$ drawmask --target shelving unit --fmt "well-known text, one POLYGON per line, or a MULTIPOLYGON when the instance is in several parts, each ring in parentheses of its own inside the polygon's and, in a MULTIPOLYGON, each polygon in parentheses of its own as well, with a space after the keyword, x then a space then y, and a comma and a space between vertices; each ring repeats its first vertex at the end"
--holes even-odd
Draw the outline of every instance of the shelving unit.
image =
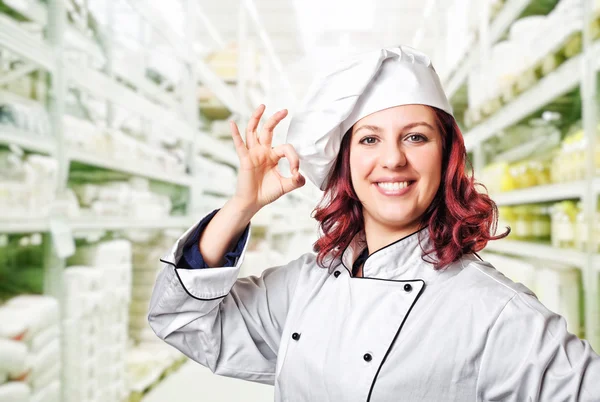
MULTIPOLYGON (((568 199, 580 199, 584 197, 585 187, 585 181, 570 182, 553 184, 543 186, 539 186, 502 193, 494 194, 493 198, 498 206, 513 205, 533 203, 538 203, 563 200, 568 199)), ((595 188, 600 191, 600 180, 595 180, 595 188)))
POLYGON ((586 254, 575 250, 557 248, 547 245, 536 243, 503 239, 505 240, 490 242, 485 250, 513 255, 521 257, 538 258, 549 260, 584 269, 587 263, 586 254))
MULTIPOLYGON (((6 50, 24 62, 23 74, 41 69, 48 78, 47 98, 34 101, 27 98, 18 100, 45 111, 50 122, 50 136, 35 135, 8 124, 0 124, 0 147, 21 148, 27 156, 32 153, 47 155, 57 162, 57 180, 53 187, 56 200, 51 203, 48 216, 13 217, 6 215, 0 219, 0 236, 43 237, 44 293, 57 299, 63 312, 68 302, 64 289, 67 261, 64 252, 64 243, 104 238, 117 238, 130 232, 145 234, 174 229, 182 233, 209 211, 202 198, 212 194, 227 199, 232 194, 210 186, 205 173, 196 164, 196 155, 203 155, 231 170, 240 165, 234 147, 213 137, 199 120, 199 104, 196 91, 200 85, 209 89, 243 127, 251 111, 250 103, 263 102, 241 83, 250 79, 247 71, 239 71, 238 92, 216 74, 193 48, 195 14, 187 11, 185 35, 176 34, 160 13, 144 2, 127 0, 147 27, 157 32, 168 43, 181 70, 180 82, 156 82, 147 77, 147 60, 142 57, 134 63, 114 55, 122 46, 115 36, 110 25, 115 19, 109 16, 106 25, 98 24, 93 29, 103 42, 103 47, 93 37, 79 30, 67 18, 66 0, 50 0, 45 4, 37 0, 4 1, 24 18, 43 28, 44 36, 31 34, 20 23, 6 15, 0 13, 0 50, 6 50), (157 193, 172 188, 178 194, 186 194, 185 215, 181 215, 181 199, 175 216, 160 218, 149 216, 142 219, 126 216, 89 216, 88 210, 79 217, 65 216, 63 203, 70 185, 91 172, 108 171, 107 177, 122 180, 127 177, 148 179, 150 185, 158 188, 157 193), (116 124, 115 111, 124 111, 140 122, 141 132, 133 134, 137 141, 164 140, 169 150, 176 149, 178 159, 184 155, 185 173, 178 174, 134 160, 124 160, 119 156, 73 146, 64 117, 72 112, 68 97, 74 93, 85 99, 91 98, 98 104, 106 104, 105 116, 85 122, 98 125, 98 136, 105 136, 116 131, 130 135, 116 124)), ((256 226, 263 232, 269 233, 271 217, 290 215, 285 203, 305 202, 295 197, 290 197, 273 206, 256 226)), ((281 223, 269 236, 292 236, 295 228, 281 223)), ((248 18, 253 3, 240 3, 240 13, 248 18)), ((160 369, 155 381, 160 381, 171 371, 160 369)), ((108 6, 107 13, 116 13, 115 6, 108 6)), ((193 2, 183 1, 184 7, 193 7, 193 2)), ((160 250, 163 255, 168 252, 169 245, 160 250)), ((244 67, 243 51, 239 65, 244 67)), ((150 264, 160 265, 158 258, 150 264)), ((63 389, 63 401, 68 390, 63 389)))
MULTIPOLYGON (((465 133, 465 145, 469 151, 473 150, 477 145, 496 135, 503 129, 517 123, 524 118, 551 102, 551 101, 577 87, 582 82, 582 63, 584 59, 584 55, 578 55, 568 60, 547 76, 543 78, 536 84, 482 123, 465 133)), ((593 55, 600 55, 600 41, 589 50, 593 55)), ((600 69, 600 61, 595 67, 600 69)))
MULTIPOLYGON (((597 76, 600 71, 600 40, 593 38, 591 28, 593 18, 597 18, 598 9, 594 15, 594 0, 582 0, 583 19, 581 28, 582 40, 582 49, 580 53, 564 61, 553 71, 543 77, 533 85, 503 105, 495 112, 464 133, 466 149, 471 153, 476 176, 483 171, 486 161, 486 152, 483 145, 495 137, 504 135, 506 130, 543 109, 564 95, 578 90, 581 94, 582 122, 586 142, 585 161, 585 177, 579 180, 525 188, 503 193, 494 192, 491 196, 499 207, 518 206, 529 204, 540 204, 574 199, 582 204, 587 239, 595 239, 596 212, 600 190, 600 177, 596 176, 594 154, 598 116, 597 76)), ((580 269, 584 294, 585 336, 597 351, 600 347, 600 317, 599 286, 600 258, 591 242, 586 243, 587 250, 556 248, 548 244, 526 241, 512 240, 510 234, 507 239, 489 242, 485 250, 522 258, 559 263, 580 269)), ((481 23, 476 33, 478 39, 461 63, 443 80, 445 89, 450 97, 458 91, 469 75, 487 62, 493 46, 532 2, 521 0, 507 0, 502 9, 490 24, 481 23)), ((501 154, 511 163, 532 153, 540 144, 533 141, 529 143, 522 143, 501 154)), ((503 161, 502 156, 494 155, 496 161, 503 161)), ((481 14, 488 15, 489 9, 481 14)))

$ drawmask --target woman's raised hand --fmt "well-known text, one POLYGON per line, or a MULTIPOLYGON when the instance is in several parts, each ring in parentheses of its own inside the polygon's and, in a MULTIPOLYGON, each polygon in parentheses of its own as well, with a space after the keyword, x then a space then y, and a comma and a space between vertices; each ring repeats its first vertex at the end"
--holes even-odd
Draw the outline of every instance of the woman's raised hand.
POLYGON ((287 110, 281 110, 270 117, 259 133, 258 124, 265 110, 265 105, 260 105, 255 111, 249 121, 246 130, 246 144, 242 139, 237 125, 231 121, 232 136, 240 163, 237 181, 237 187, 234 199, 256 212, 266 205, 273 202, 283 195, 305 184, 305 179, 299 172, 299 157, 291 144, 284 144, 272 148, 273 129, 287 116, 287 110), (277 168, 279 160, 284 157, 288 160, 292 177, 282 177, 277 168))

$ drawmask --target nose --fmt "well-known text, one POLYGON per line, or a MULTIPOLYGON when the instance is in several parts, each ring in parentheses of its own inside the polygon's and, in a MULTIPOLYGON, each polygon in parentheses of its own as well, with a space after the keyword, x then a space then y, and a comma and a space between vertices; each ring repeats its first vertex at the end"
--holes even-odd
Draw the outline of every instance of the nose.
POLYGON ((393 145, 384 147, 382 153, 382 166, 389 169, 396 169, 405 166, 407 162, 407 159, 404 151, 401 146, 397 145, 393 145))

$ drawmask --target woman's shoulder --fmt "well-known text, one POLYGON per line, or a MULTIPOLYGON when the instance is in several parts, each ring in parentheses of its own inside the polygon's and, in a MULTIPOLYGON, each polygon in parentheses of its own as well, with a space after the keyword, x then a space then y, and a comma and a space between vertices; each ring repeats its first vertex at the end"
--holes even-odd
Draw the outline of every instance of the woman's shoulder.
POLYGON ((529 297, 535 297, 534 292, 521 283, 517 283, 509 278, 501 271, 502 267, 498 267, 474 254, 470 254, 462 257, 459 262, 461 267, 460 272, 456 278, 462 287, 467 291, 476 293, 480 299, 486 299, 489 301, 496 301, 501 304, 505 303, 517 295, 529 297))

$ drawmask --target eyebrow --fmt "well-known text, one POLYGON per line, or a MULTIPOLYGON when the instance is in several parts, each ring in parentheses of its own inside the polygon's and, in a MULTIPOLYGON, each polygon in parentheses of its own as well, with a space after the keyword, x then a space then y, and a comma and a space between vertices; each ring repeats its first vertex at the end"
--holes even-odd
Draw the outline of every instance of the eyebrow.
MULTIPOLYGON (((432 130, 435 130, 433 126, 428 123, 424 121, 420 121, 420 122, 409 123, 402 128, 402 132, 413 128, 419 126, 425 126, 432 130)), ((355 133, 363 129, 368 129, 375 132, 381 132, 382 130, 380 127, 372 125, 364 125, 359 127, 359 128, 355 130, 355 133)))

